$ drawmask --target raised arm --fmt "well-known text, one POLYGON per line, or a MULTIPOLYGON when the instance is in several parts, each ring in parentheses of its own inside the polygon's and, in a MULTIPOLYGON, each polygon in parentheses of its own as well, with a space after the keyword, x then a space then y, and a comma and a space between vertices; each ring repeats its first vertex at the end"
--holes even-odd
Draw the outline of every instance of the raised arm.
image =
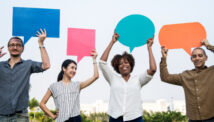
POLYGON ((50 90, 48 88, 48 90, 40 103, 40 105, 39 105, 42 110, 47 114, 49 115, 47 116, 49 116, 53 119, 55 120, 58 116, 58 111, 56 115, 55 115, 47 108, 46 104, 52 94, 50 90))
POLYGON ((202 46, 203 45, 209 50, 213 52, 214 52, 214 46, 210 45, 210 44, 207 39, 203 39, 201 42, 202 46))
POLYGON ((2 53, 2 49, 5 47, 3 45, 0 49, 0 58, 4 56, 6 53, 7 52, 2 53))
POLYGON ((168 50, 166 47, 162 46, 161 49, 162 56, 160 64, 160 76, 162 81, 173 84, 178 85, 182 85, 182 79, 180 75, 178 74, 169 74, 168 71, 166 61, 168 50))
POLYGON ((150 67, 147 71, 148 74, 150 75, 154 75, 156 71, 157 67, 156 69, 156 63, 153 55, 152 48, 154 37, 149 39, 148 38, 147 45, 149 56, 149 63, 150 67))
POLYGON ((41 28, 39 33, 38 31, 36 36, 39 37, 38 41, 41 54, 42 62, 42 68, 45 70, 50 68, 50 64, 49 57, 46 50, 44 46, 44 41, 47 35, 46 32, 45 28, 44 30, 44 32, 41 28))
POLYGON ((96 50, 93 50, 91 53, 91 55, 93 59, 94 73, 94 75, 90 78, 87 80, 80 83, 80 90, 88 86, 93 83, 97 78, 98 80, 99 75, 98 70, 96 59, 97 58, 97 54, 96 50))
POLYGON ((100 60, 105 61, 107 61, 109 54, 110 51, 115 42, 118 40, 119 36, 117 33, 114 33, 114 34, 111 41, 106 49, 102 55, 100 59, 100 60))

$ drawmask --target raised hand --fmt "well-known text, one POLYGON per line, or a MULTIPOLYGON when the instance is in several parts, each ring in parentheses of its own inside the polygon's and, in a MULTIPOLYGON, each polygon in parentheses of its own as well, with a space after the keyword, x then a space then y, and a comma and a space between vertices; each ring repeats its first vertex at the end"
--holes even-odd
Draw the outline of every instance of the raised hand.
POLYGON ((94 50, 91 50, 93 51, 89 54, 91 55, 93 59, 96 59, 98 54, 97 53, 95 48, 94 50))
POLYGON ((38 42, 40 46, 43 46, 44 41, 46 38, 47 36, 45 28, 44 31, 41 29, 40 28, 40 33, 38 30, 36 36, 39 37, 38 42))
POLYGON ((115 42, 118 40, 119 36, 117 33, 113 33, 115 34, 112 36, 112 41, 115 42))
POLYGON ((0 49, 0 58, 4 56, 6 53, 7 52, 2 53, 2 49, 5 47, 3 45, 0 49))
POLYGON ((164 46, 162 46, 161 49, 162 57, 165 58, 167 57, 168 49, 164 46))
POLYGON ((147 42, 147 46, 150 47, 153 45, 154 37, 153 35, 153 37, 148 39, 147 42))
POLYGON ((208 40, 206 39, 202 39, 201 44, 205 46, 208 46, 209 44, 208 40))

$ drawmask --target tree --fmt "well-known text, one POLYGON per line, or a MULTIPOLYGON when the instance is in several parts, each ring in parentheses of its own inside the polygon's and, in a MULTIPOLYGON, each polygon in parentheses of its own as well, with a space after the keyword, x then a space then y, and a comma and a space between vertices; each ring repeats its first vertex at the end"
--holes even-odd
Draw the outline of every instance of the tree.
POLYGON ((39 106, 39 102, 34 98, 32 98, 29 102, 29 107, 31 111, 34 111, 35 107, 38 107, 39 106))
POLYGON ((143 121, 146 122, 186 122, 188 120, 186 116, 182 115, 180 112, 172 111, 163 112, 149 113, 145 111, 143 113, 143 121))

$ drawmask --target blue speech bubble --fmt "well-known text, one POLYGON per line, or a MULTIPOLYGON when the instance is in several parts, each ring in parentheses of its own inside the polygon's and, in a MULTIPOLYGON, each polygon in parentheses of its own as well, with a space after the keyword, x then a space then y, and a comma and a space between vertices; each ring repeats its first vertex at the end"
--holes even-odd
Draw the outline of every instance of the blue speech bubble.
POLYGON ((36 37, 36 32, 40 30, 41 29, 46 29, 47 33, 47 37, 52 37, 59 38, 60 19, 60 10, 58 9, 49 9, 33 8, 15 7, 13 7, 13 28, 12 35, 15 36, 24 36, 24 44, 32 37, 36 37))
POLYGON ((153 23, 150 19, 145 16, 137 14, 133 14, 133 15, 126 16, 126 17, 119 21, 119 22, 116 27, 115 32, 119 34, 119 38, 118 41, 124 45, 128 46, 130 48, 130 52, 132 52, 135 47, 138 47, 146 44, 148 39, 153 37, 153 36, 155 32, 155 28, 153 23))

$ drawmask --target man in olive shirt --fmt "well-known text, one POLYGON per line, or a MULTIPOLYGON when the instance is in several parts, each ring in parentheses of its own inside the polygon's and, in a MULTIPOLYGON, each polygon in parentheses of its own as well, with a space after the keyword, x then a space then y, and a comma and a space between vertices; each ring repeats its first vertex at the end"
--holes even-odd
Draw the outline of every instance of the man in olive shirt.
MULTIPOLYGON (((29 122, 28 111, 27 112, 29 97, 29 84, 30 76, 33 72, 34 73, 42 72, 50 67, 49 57, 43 44, 46 37, 46 31, 40 30, 40 32, 37 32, 37 36, 39 37, 38 41, 41 54, 42 62, 38 62, 30 60, 22 60, 21 55, 24 50, 24 45, 22 40, 18 37, 13 37, 9 40, 8 45, 8 50, 10 54, 10 58, 6 61, 1 61, 0 64, 0 122, 29 122)), ((4 47, 0 47, 0 57, 1 57, 7 53, 2 53, 2 48, 4 47)))
MULTIPOLYGON (((189 122, 214 122, 214 66, 210 66, 210 67, 205 66, 205 63, 208 57, 207 56, 205 52, 202 48, 196 48, 192 51, 191 58, 192 61, 195 67, 195 68, 191 70, 187 70, 179 74, 169 74, 168 71, 166 61, 168 49, 163 46, 162 49, 162 57, 160 65, 160 72, 161 80, 168 83, 178 85, 183 87, 184 89, 185 94, 187 111, 187 115, 189 119, 189 122)), ((201 43, 209 50, 213 51, 214 53, 214 46, 211 46, 208 41, 208 40, 203 39, 201 43)))

